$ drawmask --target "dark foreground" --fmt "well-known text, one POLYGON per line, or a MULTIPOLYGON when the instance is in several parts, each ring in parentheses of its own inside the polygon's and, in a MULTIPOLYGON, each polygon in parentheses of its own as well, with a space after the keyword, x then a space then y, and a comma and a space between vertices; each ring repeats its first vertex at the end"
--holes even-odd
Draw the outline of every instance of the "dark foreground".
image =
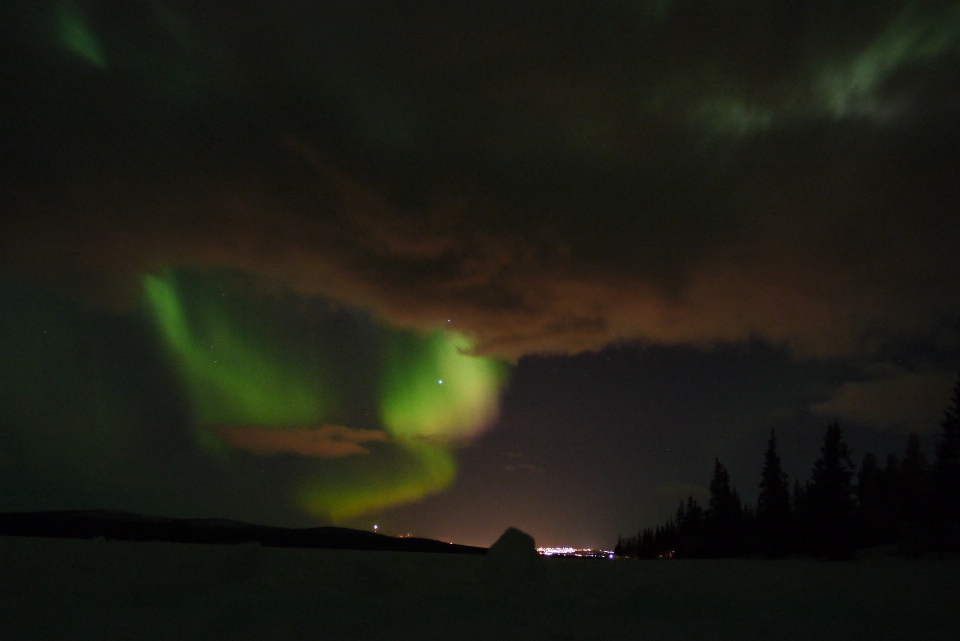
POLYGON ((436 554, 278 548, 251 544, 226 546, 0 537, 0 639, 174 639, 178 640, 393 639, 783 639, 811 640, 960 639, 960 560, 882 558, 841 563, 806 561, 663 561, 544 559, 541 571, 513 572, 476 555, 436 554))

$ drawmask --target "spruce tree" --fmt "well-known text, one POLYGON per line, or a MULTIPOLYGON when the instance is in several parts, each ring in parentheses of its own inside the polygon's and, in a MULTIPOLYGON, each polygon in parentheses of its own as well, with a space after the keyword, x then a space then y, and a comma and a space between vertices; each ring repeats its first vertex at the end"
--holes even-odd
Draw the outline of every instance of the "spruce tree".
POLYGON ((739 553, 742 556, 754 556, 760 553, 759 545, 757 537, 757 524, 756 511, 749 504, 744 503, 742 507, 741 523, 740 528, 739 553))
POLYGON ((936 449, 936 459, 934 472, 935 492, 935 504, 934 511, 936 532, 940 549, 960 549, 960 378, 958 378, 951 404, 946 410, 942 425, 943 432, 936 449))
POLYGON ((881 507, 879 514, 882 544, 898 543, 902 529, 904 508, 902 504, 902 470, 901 457, 896 453, 888 453, 886 460, 885 467, 881 470, 878 489, 880 496, 878 500, 881 507))
POLYGON ((920 555, 927 546, 929 540, 931 500, 929 482, 929 472, 926 459, 922 452, 918 435, 912 432, 908 438, 907 448, 902 461, 899 488, 900 518, 899 544, 901 552, 911 556, 920 555))
POLYGON ((788 551, 788 538, 790 523, 790 499, 787 475, 782 471, 781 462, 776 450, 776 439, 774 431, 771 429, 760 484, 760 493, 758 497, 756 517, 759 543, 761 553, 768 558, 784 558, 788 551))
POLYGON ((714 472, 710 485, 710 499, 706 517, 705 529, 707 554, 716 557, 732 556, 739 553, 741 541, 742 506, 738 495, 731 487, 728 473, 724 465, 716 458, 714 472))
POLYGON ((809 481, 801 485, 800 480, 796 479, 794 485, 791 500, 791 519, 790 548, 793 552, 805 553, 810 551, 810 513, 807 498, 809 487, 809 481))
POLYGON ((863 546, 875 546, 888 542, 883 539, 883 525, 884 513, 889 510, 889 506, 884 501, 881 491, 882 473, 878 466, 876 457, 873 453, 867 452, 864 457, 857 477, 858 481, 856 490, 858 503, 857 510, 857 534, 858 543, 863 546))
POLYGON ((652 559, 656 557, 656 552, 653 528, 645 528, 642 533, 640 539, 638 557, 644 559, 652 559))
POLYGON ((835 423, 828 427, 821 450, 821 456, 815 463, 806 499, 809 512, 809 521, 812 550, 817 555, 835 559, 852 557, 855 547, 853 514, 855 505, 852 483, 855 466, 852 462, 849 449, 843 439, 839 425, 835 423))
POLYGON ((703 523, 704 519, 703 510, 690 494, 685 505, 681 502, 677 515, 678 547, 678 555, 687 558, 698 558, 703 556, 703 523))

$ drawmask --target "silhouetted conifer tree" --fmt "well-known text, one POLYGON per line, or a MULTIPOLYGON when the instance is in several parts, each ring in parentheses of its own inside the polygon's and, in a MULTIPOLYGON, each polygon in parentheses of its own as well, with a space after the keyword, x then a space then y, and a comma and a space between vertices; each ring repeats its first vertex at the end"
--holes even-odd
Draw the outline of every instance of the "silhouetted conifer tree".
POLYGON ((670 520, 665 527, 664 532, 664 539, 663 554, 664 558, 676 558, 676 552, 679 546, 679 533, 675 524, 670 520))
POLYGON ((901 553, 913 556, 921 554, 928 545, 931 520, 931 492, 928 465, 921 449, 919 437, 916 433, 911 433, 908 438, 907 448, 902 461, 899 487, 900 521, 899 541, 901 553))
POLYGON ((865 547, 881 545, 890 541, 884 540, 884 523, 885 517, 891 510, 890 504, 884 500, 882 493, 882 472, 878 466, 876 457, 868 451, 865 455, 857 477, 858 481, 856 489, 858 504, 856 516, 858 545, 865 547))
POLYGON ((644 559, 651 559, 655 558, 657 553, 654 535, 654 530, 651 528, 645 528, 642 533, 639 548, 638 557, 644 559))
POLYGON ((704 512, 692 495, 687 498, 686 506, 682 501, 678 509, 676 523, 678 538, 676 553, 678 557, 687 558, 696 558, 704 556, 704 543, 703 539, 704 521, 704 512))
POLYGON ((800 480, 796 478, 791 495, 791 510, 795 512, 799 510, 805 499, 805 492, 807 484, 801 485, 800 480))
POLYGON ((759 542, 757 535, 757 517, 755 509, 749 504, 743 503, 740 529, 739 550, 738 554, 741 556, 754 556, 760 553, 759 542))
POLYGON ((854 553, 855 543, 853 516, 855 502, 851 483, 855 468, 850 457, 850 452, 842 437, 840 426, 836 423, 828 427, 821 450, 821 456, 815 463, 806 497, 809 513, 809 522, 812 550, 815 554, 832 558, 849 558, 854 553))
POLYGON ((950 406, 946 410, 942 425, 943 430, 940 441, 937 446, 934 473, 935 500, 934 505, 934 523, 938 546, 942 549, 960 549, 960 379, 958 379, 950 406))
POLYGON ((710 486, 710 499, 705 521, 705 544, 707 555, 714 557, 733 556, 739 554, 741 546, 742 506, 738 494, 731 488, 728 473, 724 465, 715 458, 715 467, 710 486))
POLYGON ((655 531, 654 536, 655 558, 674 558, 676 553, 678 540, 678 534, 677 529, 673 521, 669 521, 663 526, 658 526, 655 531))
POLYGON ((692 496, 680 502, 674 520, 639 532, 635 537, 618 537, 615 554, 646 559, 720 557, 760 554, 769 558, 795 553, 811 554, 833 558, 849 558, 857 547, 899 543, 902 554, 919 554, 933 543, 943 548, 960 548, 960 384, 958 380, 951 406, 946 410, 943 435, 937 447, 937 461, 933 469, 926 463, 917 434, 910 434, 904 456, 888 454, 885 467, 879 470, 874 454, 866 453, 854 487, 851 483, 856 470, 838 424, 829 425, 809 483, 795 481, 791 493, 776 450, 776 436, 772 429, 766 451, 756 512, 742 503, 724 465, 716 458, 710 486, 710 501, 705 511, 692 496))
POLYGON ((801 484, 798 478, 794 484, 791 500, 791 521, 792 527, 790 537, 790 550, 798 553, 807 553, 811 550, 810 537, 810 513, 807 497, 809 482, 801 484))
POLYGON ((789 548, 790 508, 789 486, 787 476, 782 470, 780 458, 776 451, 776 435, 771 429, 762 472, 756 514, 756 530, 761 554, 769 558, 782 558, 786 556, 789 548))
POLYGON ((639 554, 639 536, 635 537, 625 537, 619 536, 617 545, 614 551, 615 556, 619 557, 636 558, 639 554))

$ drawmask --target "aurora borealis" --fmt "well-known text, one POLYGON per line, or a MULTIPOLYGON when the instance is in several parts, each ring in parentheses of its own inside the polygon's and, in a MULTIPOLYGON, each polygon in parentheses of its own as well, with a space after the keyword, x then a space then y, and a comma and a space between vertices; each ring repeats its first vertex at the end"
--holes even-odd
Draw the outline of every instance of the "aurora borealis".
POLYGON ((672 512, 677 494, 702 492, 712 457, 721 456, 749 500, 764 435, 776 426, 790 475, 808 468, 825 420, 841 420, 857 454, 897 450, 913 430, 929 445, 960 364, 960 129, 960 3, 940 0, 782 3, 756 1, 626 0, 474 3, 216 0, 11 0, 0 7, 0 194, 0 480, 1 510, 92 507, 294 524, 372 525, 483 545, 508 525, 525 527, 546 544, 591 546, 672 512))
POLYGON ((251 338, 238 337, 226 318, 218 317, 215 309, 201 310, 194 322, 190 322, 178 293, 170 282, 147 275, 144 279, 145 297, 161 334, 166 341, 183 376, 192 401, 195 419, 199 425, 258 425, 266 427, 284 427, 320 424, 328 403, 321 385, 309 385, 287 362, 293 357, 288 353, 271 359, 250 346, 251 338))
MULTIPOLYGON (((369 443, 384 443, 398 451, 386 460, 379 460, 374 468, 344 466, 337 481, 306 481, 306 487, 298 491, 297 504, 306 510, 337 521, 417 500, 446 488, 455 479, 456 463, 447 446, 473 435, 495 419, 499 390, 505 379, 505 366, 470 353, 470 341, 456 333, 436 331, 426 335, 386 330, 373 331, 372 340, 383 341, 379 359, 369 364, 379 381, 375 399, 365 399, 379 407, 382 431, 329 424, 350 415, 339 409, 344 402, 335 377, 325 372, 320 358, 304 363, 303 344, 312 342, 309 354, 324 353, 324 342, 341 340, 338 335, 288 336, 286 347, 270 337, 268 326, 260 328, 262 336, 242 335, 226 309, 206 287, 194 292, 195 309, 177 288, 175 276, 164 278, 144 276, 144 299, 190 398, 198 443, 216 451, 226 445, 260 455, 287 453, 320 458, 337 458, 370 454, 369 443)), ((237 316, 256 312, 242 306, 232 311, 237 316)))
POLYGON ((435 332, 424 338, 403 334, 390 337, 386 353, 387 363, 382 383, 381 416, 386 429, 396 438, 404 440, 423 438, 441 440, 468 437, 489 424, 496 414, 497 392, 505 377, 505 368, 491 360, 470 355, 473 346, 464 336, 435 332))
POLYGON ((58 13, 60 29, 60 42, 64 47, 92 64, 102 68, 106 63, 102 49, 97 37, 85 23, 82 7, 77 2, 61 2, 58 13))

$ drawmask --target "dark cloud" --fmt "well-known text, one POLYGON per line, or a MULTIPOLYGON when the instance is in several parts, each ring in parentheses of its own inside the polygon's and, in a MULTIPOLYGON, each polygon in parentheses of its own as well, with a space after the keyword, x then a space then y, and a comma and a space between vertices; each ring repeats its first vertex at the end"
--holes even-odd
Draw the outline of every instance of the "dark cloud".
POLYGON ((869 425, 915 432, 919 434, 933 434, 939 432, 944 409, 949 403, 956 379, 953 375, 934 372, 895 372, 888 376, 872 380, 843 383, 837 395, 826 401, 813 405, 811 409, 818 414, 846 419, 869 425))
POLYGON ((403 327, 453 325, 478 336, 481 350, 510 358, 537 352, 576 352, 631 340, 702 345, 760 338, 806 356, 868 354, 895 336, 955 341, 960 289, 957 128, 960 19, 954 3, 816 2, 793 6, 759 2, 508 3, 128 3, 92 2, 14 4, 2 11, 10 37, 4 47, 2 187, 7 201, 2 233, 2 264, 7 273, 45 280, 101 300, 131 300, 141 272, 168 267, 235 267, 285 284, 298 292, 341 300, 403 327))
POLYGON ((316 428, 275 429, 254 426, 244 427, 219 426, 207 428, 219 439, 233 447, 260 455, 269 455, 285 453, 318 458, 339 458, 370 453, 365 443, 384 443, 390 441, 384 431, 333 425, 323 425, 316 428))
POLYGON ((511 465, 507 465, 502 469, 506 472, 518 472, 541 473, 544 471, 543 469, 534 465, 523 463, 525 464, 511 465))

